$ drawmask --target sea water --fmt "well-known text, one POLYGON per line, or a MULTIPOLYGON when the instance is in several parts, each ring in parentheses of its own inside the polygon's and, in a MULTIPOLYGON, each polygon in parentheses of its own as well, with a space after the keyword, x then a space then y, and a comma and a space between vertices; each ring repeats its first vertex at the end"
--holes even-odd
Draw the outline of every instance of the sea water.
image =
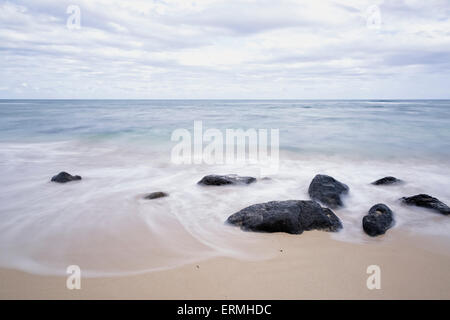
POLYGON ((329 174, 348 185, 351 191, 344 199, 345 207, 334 210, 344 224, 343 230, 330 236, 330 240, 362 243, 388 241, 396 231, 434 238, 450 250, 450 218, 423 208, 403 206, 398 198, 425 192, 450 205, 450 100, 322 100, 0 100, 0 266, 44 274, 64 274, 68 265, 79 265, 84 275, 93 276, 132 273, 164 269, 217 256, 225 256, 240 259, 265 259, 272 243, 270 234, 245 232, 224 223, 228 216, 249 205, 273 200, 310 199, 307 192, 310 181, 318 173, 329 174), (265 180, 246 186, 203 187, 196 184, 204 175, 236 173, 242 175, 256 175, 254 167, 229 164, 206 164, 176 165, 171 158, 171 150, 178 143, 170 139, 174 130, 182 128, 193 131, 194 121, 202 121, 204 129, 278 129, 280 148, 278 171, 265 180), (377 203, 385 203, 394 211, 396 223, 383 237, 371 238, 362 231, 361 220, 371 206, 377 203), (64 184, 51 183, 49 178, 61 171, 81 175, 83 180, 64 184), (372 186, 370 182, 389 175, 405 180, 404 184, 393 186, 372 186), (170 197, 153 200, 143 200, 144 194, 156 191, 168 192, 170 197))

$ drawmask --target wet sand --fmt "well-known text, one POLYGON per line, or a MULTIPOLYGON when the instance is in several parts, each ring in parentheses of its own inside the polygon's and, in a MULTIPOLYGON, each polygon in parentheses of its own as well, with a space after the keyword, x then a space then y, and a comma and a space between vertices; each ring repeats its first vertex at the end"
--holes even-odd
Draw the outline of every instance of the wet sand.
POLYGON ((300 235, 274 234, 267 235, 274 244, 267 250, 274 250, 272 259, 257 261, 244 261, 228 258, 215 258, 176 268, 137 275, 95 278, 81 278, 81 290, 67 290, 65 277, 35 275, 8 269, 0 269, 0 299, 7 299, 450 299, 450 251, 447 244, 422 238, 397 232, 397 236, 386 239, 379 238, 367 243, 355 244, 333 240, 327 233, 314 231, 300 235), (368 265, 378 265, 381 269, 381 289, 369 290, 365 284, 369 276, 366 272, 368 265))

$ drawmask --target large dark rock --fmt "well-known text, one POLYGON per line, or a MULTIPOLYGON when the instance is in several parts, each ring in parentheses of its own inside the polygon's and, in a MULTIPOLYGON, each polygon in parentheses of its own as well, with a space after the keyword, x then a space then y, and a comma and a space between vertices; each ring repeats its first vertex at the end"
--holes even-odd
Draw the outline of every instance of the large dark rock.
POLYGON ((370 236, 372 237, 384 234, 388 229, 392 227, 394 223, 394 219, 393 214, 390 208, 383 204, 376 204, 371 208, 366 216, 364 216, 362 222, 364 231, 370 236))
POLYGON ((198 183, 198 184, 205 185, 211 185, 218 186, 222 185, 243 184, 248 184, 252 183, 256 181, 256 178, 252 177, 240 176, 233 174, 229 174, 231 175, 208 175, 202 178, 198 183))
POLYGON ((348 186, 336 180, 332 177, 327 175, 317 174, 313 179, 309 187, 308 192, 312 200, 320 201, 320 202, 331 208, 335 208, 339 207, 343 205, 341 198, 342 195, 347 194, 349 190, 348 186))
POLYGON ((408 205, 412 205, 426 208, 431 209, 445 215, 449 215, 450 213, 450 208, 444 203, 439 200, 438 199, 426 194, 418 194, 420 195, 416 195, 409 197, 405 197, 401 198, 402 202, 408 205))
POLYGON ((389 176, 382 178, 371 183, 374 185, 389 185, 396 184, 404 182, 403 181, 394 177, 390 176, 389 176))
POLYGON ((168 194, 164 192, 159 191, 157 192, 153 192, 145 196, 144 199, 149 200, 165 197, 169 196, 168 195, 168 194))
POLYGON ((60 172, 60 173, 56 175, 51 178, 51 181, 60 183, 64 183, 72 181, 80 180, 82 179, 81 176, 76 175, 74 176, 66 172, 60 172))
POLYGON ((300 234, 306 230, 311 230, 315 229, 335 232, 341 229, 342 225, 340 220, 329 208, 323 208, 315 201, 289 200, 285 201, 274 201, 253 205, 236 212, 227 219, 228 223, 239 226, 244 230, 267 232, 284 232, 292 234, 300 234))

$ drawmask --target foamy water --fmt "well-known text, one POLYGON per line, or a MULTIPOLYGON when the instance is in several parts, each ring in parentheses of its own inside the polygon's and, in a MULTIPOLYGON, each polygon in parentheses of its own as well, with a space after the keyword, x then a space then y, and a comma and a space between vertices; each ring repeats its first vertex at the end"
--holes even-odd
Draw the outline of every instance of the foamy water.
POLYGON ((311 179, 318 173, 329 174, 350 186, 350 194, 344 199, 345 207, 334 211, 342 220, 344 228, 341 232, 329 235, 331 239, 358 243, 388 241, 397 232, 406 232, 421 236, 432 236, 450 249, 450 218, 425 209, 402 206, 398 198, 426 192, 450 204, 449 173, 449 102, 365 101, 308 102, 277 101, 23 101, 19 104, 3 102, 0 108, 0 174, 4 180, 0 187, 0 266, 45 274, 64 274, 68 265, 79 265, 87 276, 132 273, 164 269, 217 256, 226 256, 241 259, 262 259, 270 257, 274 245, 269 234, 243 232, 223 223, 228 216, 249 205, 272 200, 309 199, 307 191, 311 179), (233 173, 258 176, 258 167, 237 167, 229 165, 175 165, 170 162, 170 131, 177 128, 192 129, 193 120, 202 120, 206 126, 220 128, 280 128, 280 170, 269 179, 245 186, 202 187, 196 184, 204 175, 233 173), (371 206, 382 201, 395 212, 396 225, 384 237, 370 238, 362 232, 361 220, 371 206), (82 176, 84 180, 65 184, 50 183, 51 176, 63 170, 82 176), (369 183, 388 174, 405 180, 405 184, 394 186, 374 186, 369 183), (169 192, 169 197, 150 201, 142 199, 143 195, 155 191, 169 192))

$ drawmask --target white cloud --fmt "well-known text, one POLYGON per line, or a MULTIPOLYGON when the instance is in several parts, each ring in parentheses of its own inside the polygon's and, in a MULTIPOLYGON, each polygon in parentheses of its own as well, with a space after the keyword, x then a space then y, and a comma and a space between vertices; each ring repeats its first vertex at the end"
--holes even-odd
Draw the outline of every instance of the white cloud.
POLYGON ((0 90, 0 98, 450 98, 447 88, 450 79, 450 4, 447 0, 417 1, 331 0, 327 1, 261 0, 156 1, 80 0, 76 3, 81 9, 81 30, 70 30, 66 28, 67 8, 73 1, 36 0, 32 1, 0 1, 0 50, 1 88, 22 88, 11 91, 0 90), (367 7, 377 5, 381 13, 381 26, 376 29, 366 28, 367 7), (22 83, 29 83, 29 88, 22 87, 22 83))

